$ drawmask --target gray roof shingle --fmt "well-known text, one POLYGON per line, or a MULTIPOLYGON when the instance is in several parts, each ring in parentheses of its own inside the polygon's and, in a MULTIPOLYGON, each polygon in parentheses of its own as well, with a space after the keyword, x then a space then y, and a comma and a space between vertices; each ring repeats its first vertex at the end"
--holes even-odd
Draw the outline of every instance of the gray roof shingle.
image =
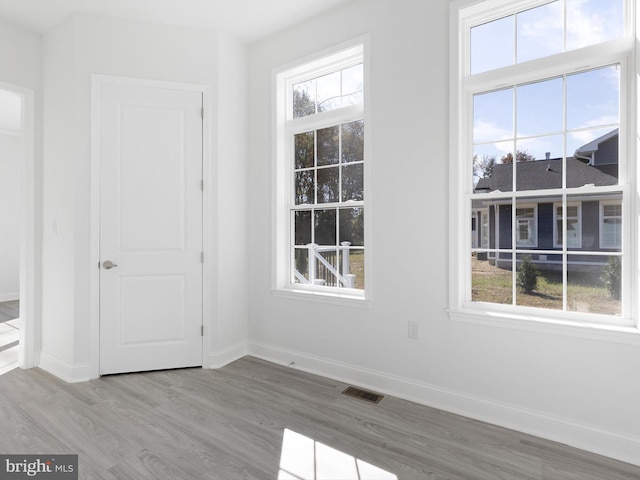
MULTIPOLYGON (((516 163, 516 169, 517 191, 549 189, 562 188, 562 159, 551 159, 516 163)), ((618 184, 618 164, 592 166, 573 158, 567 158, 567 187, 571 188, 591 184, 598 186, 614 185, 618 184)), ((475 192, 490 192, 499 190, 504 192, 513 191, 513 164, 496 164, 493 170, 492 176, 488 178, 481 178, 476 185, 475 192)))

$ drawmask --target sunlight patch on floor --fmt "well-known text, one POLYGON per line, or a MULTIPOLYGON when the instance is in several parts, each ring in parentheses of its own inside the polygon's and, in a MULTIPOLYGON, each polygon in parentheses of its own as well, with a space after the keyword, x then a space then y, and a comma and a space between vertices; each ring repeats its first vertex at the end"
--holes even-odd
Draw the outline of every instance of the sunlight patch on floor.
POLYGON ((348 454, 323 444, 286 428, 284 432, 278 480, 398 480, 397 475, 356 458, 348 454))

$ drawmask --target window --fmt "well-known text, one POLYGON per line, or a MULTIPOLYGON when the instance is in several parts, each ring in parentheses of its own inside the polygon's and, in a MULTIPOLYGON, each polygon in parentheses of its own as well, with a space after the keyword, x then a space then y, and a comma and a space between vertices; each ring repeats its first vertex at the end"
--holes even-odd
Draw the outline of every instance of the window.
POLYGON ((602 248, 613 249, 620 249, 622 241, 622 206, 620 202, 603 201, 600 205, 600 244, 602 248))
POLYGON ((459 218, 452 226, 451 234, 458 242, 452 252, 452 311, 511 314, 527 312, 527 318, 574 320, 633 326, 630 292, 637 279, 631 279, 631 245, 622 240, 627 228, 632 183, 628 161, 634 158, 634 146, 629 133, 635 75, 630 70, 635 49, 632 24, 634 1, 612 0, 605 2, 570 0, 486 0, 482 1, 460 0, 452 4, 452 43, 459 55, 451 67, 458 75, 452 91, 452 135, 451 204, 459 218), (522 288, 519 278, 524 265, 534 265, 539 280, 534 290, 522 288), (612 292, 603 272, 613 265, 621 270, 622 292, 612 292), (487 208, 487 240, 480 243, 478 207, 487 208), (476 232, 469 232, 469 218, 476 216, 476 232))
POLYGON ((277 145, 278 235, 276 277, 277 289, 346 297, 363 298, 365 289, 365 210, 365 173, 366 169, 365 132, 364 45, 357 45, 287 69, 277 74, 278 112, 277 145))
POLYGON ((564 236, 565 227, 563 224, 563 218, 566 219, 566 245, 570 248, 580 248, 582 243, 581 207, 581 203, 576 203, 567 205, 567 213, 563 217, 563 208, 562 204, 555 203, 554 206, 554 244, 558 249, 563 247, 565 235, 564 236))
POLYGON ((536 213, 536 207, 527 207, 519 206, 516 210, 516 245, 521 246, 536 246, 537 242, 536 213))

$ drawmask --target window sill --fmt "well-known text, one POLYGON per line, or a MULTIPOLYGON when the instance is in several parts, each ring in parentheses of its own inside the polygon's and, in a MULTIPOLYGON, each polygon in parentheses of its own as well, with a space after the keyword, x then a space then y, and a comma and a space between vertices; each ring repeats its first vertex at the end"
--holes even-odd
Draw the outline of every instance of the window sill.
POLYGON ((314 302, 360 308, 371 308, 371 302, 364 297, 344 294, 338 294, 330 292, 321 292, 312 290, 292 289, 272 289, 272 296, 295 300, 311 301, 314 302))
POLYGON ((529 314, 512 313, 474 309, 449 309, 448 313, 451 320, 458 322, 502 328, 521 330, 593 340, 636 345, 640 345, 640 329, 635 327, 608 325, 585 322, 567 321, 529 314))

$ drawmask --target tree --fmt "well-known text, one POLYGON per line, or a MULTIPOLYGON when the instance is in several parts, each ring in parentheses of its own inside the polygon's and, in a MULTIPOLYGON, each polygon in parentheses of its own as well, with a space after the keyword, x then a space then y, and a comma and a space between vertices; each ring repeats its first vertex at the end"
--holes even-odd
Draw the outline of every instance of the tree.
POLYGON ((531 257, 527 255, 523 255, 520 266, 517 273, 517 284, 524 293, 532 293, 536 288, 539 271, 535 265, 531 262, 531 257))
POLYGON ((483 178, 490 178, 492 175, 497 161, 495 156, 483 155, 479 160, 477 155, 474 155, 473 162, 474 176, 476 180, 475 183, 477 183, 477 180, 483 178))
MULTIPOLYGON (((534 156, 525 150, 524 151, 516 150, 516 162, 523 162, 534 161, 536 160, 534 156)), ((506 164, 513 164, 513 156, 510 152, 500 158, 500 162, 506 164)))
POLYGON ((293 117, 297 118, 317 113, 316 112, 315 100, 311 99, 306 89, 293 88, 293 117))

